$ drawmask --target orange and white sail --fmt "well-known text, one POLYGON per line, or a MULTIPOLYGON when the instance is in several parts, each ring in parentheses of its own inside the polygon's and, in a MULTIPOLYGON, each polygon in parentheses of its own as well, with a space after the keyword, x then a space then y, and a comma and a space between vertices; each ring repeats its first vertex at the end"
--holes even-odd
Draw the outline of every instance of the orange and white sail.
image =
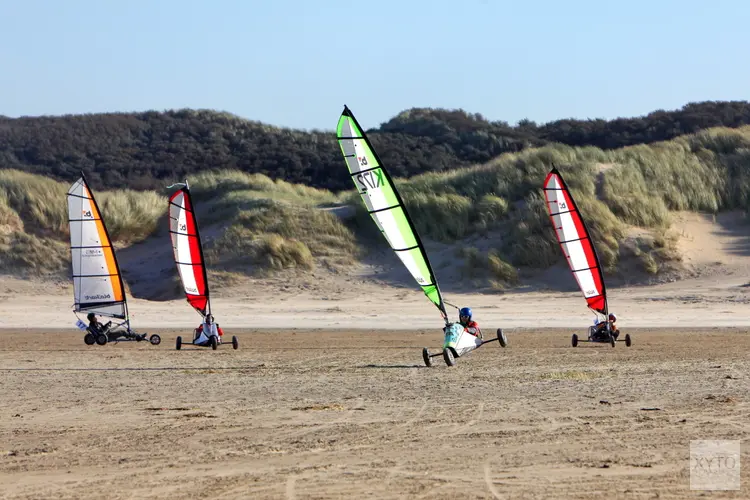
POLYGON ((124 285, 111 241, 97 204, 83 176, 72 185, 67 194, 69 213, 69 221, 71 245, 72 269, 76 312, 92 312, 99 315, 127 319, 127 306, 124 285))
POLYGON ((551 220, 558 240, 572 272, 587 302, 589 308, 606 316, 608 311, 606 291, 600 263, 588 230, 568 188, 558 170, 554 167, 546 177, 544 184, 544 191, 551 220))

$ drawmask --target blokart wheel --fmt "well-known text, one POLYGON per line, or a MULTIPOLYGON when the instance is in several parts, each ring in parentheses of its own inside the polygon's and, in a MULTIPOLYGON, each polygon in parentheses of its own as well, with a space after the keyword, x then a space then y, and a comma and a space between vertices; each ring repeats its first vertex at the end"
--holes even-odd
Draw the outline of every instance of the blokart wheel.
POLYGON ((630 336, 631 335, 627 334, 625 336, 625 343, 626 347, 630 347, 632 345, 632 341, 630 336))
POLYGON ((238 339, 236 336, 233 336, 232 339, 232 346, 234 350, 237 350, 239 346, 238 339))
POLYGON ((217 350, 218 344, 215 336, 211 336, 210 339, 210 345, 212 349, 213 350, 217 350))
POLYGON ((96 341, 96 340, 95 336, 90 333, 86 333, 84 337, 84 341, 86 345, 94 345, 96 341))
POLYGON ((430 355, 429 351, 427 348, 423 348, 423 349, 422 353, 424 362, 427 367, 431 367, 432 365, 432 359, 430 355))
POLYGON ((176 350, 180 350, 182 345, 182 338, 181 336, 177 336, 176 341, 176 350))
POLYGON ((496 334, 497 332, 497 337, 499 345, 502 347, 506 347, 508 343, 507 339, 502 329, 498 328, 496 334))
POLYGON ((103 334, 99 334, 98 336, 97 334, 95 341, 98 345, 102 346, 106 344, 107 344, 108 340, 107 335, 103 334))
POLYGON ((451 349, 446 347, 443 351, 443 357, 445 361, 447 366, 454 366, 455 364, 455 358, 451 349))
POLYGON ((578 343, 578 335, 573 333, 571 341, 572 347, 577 347, 578 343))
POLYGON ((616 341, 614 335, 613 336, 611 332, 609 334, 609 342, 612 348, 614 348, 616 344, 616 341))
POLYGON ((161 341, 161 337, 157 334, 154 334, 149 337, 149 342, 153 345, 159 345, 161 341))

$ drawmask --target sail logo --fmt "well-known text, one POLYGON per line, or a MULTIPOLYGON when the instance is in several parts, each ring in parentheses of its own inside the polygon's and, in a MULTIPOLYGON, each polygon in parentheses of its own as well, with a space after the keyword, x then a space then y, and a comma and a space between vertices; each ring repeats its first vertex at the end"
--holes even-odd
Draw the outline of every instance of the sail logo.
POLYGON ((380 168, 376 170, 358 174, 355 178, 357 182, 362 189, 363 192, 365 192, 369 189, 376 189, 385 184, 383 177, 383 172, 380 168))
POLYGON ((92 214, 91 210, 83 210, 82 213, 83 217, 91 218, 93 217, 92 214))
POLYGON ((98 300, 111 299, 111 295, 109 294, 99 294, 95 295, 85 295, 85 299, 88 300, 98 300))
POLYGON ((82 257, 97 257, 103 255, 103 253, 102 249, 98 248, 93 248, 95 249, 84 249, 83 254, 82 252, 82 257))
POLYGON ((563 209, 567 209, 567 204, 564 202, 560 202, 559 204, 559 208, 565 210, 563 209))
POLYGON ((179 226, 179 230, 183 231, 187 231, 187 229, 186 224, 180 224, 179 226))
POLYGON ((187 292, 193 294, 199 294, 198 290, 196 288, 192 287, 185 287, 186 291, 187 292))

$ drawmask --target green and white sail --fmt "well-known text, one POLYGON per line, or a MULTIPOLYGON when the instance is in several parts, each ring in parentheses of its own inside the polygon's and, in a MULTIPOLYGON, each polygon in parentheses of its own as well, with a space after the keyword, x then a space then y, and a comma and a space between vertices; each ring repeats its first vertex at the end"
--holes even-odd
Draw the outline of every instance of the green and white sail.
POLYGON ((401 260, 428 297, 439 309, 443 317, 447 322, 447 315, 444 302, 423 245, 390 176, 384 168, 362 129, 346 105, 337 126, 337 137, 353 181, 366 206, 369 213, 395 253, 401 260))

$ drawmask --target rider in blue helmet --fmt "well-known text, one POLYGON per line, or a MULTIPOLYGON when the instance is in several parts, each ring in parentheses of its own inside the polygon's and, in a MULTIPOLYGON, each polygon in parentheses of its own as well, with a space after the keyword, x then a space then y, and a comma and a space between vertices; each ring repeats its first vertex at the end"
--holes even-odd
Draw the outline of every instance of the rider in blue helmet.
POLYGON ((472 320, 472 311, 470 307, 464 307, 459 310, 459 323, 464 327, 467 332, 481 339, 482 338, 482 334, 478 324, 472 320))

